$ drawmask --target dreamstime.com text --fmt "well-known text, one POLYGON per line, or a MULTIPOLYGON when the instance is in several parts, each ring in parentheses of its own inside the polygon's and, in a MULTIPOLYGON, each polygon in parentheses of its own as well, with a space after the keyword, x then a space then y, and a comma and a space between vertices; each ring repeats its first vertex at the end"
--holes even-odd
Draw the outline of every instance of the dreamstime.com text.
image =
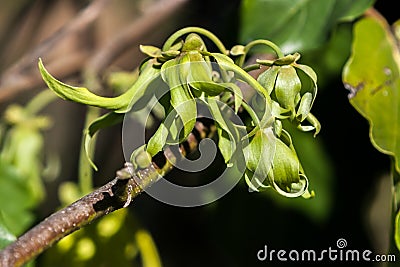
POLYGON ((392 254, 382 255, 384 254, 375 254, 369 250, 347 249, 347 242, 344 238, 339 238, 336 243, 336 247, 328 247, 327 249, 317 250, 312 249, 298 250, 286 250, 282 249, 278 250, 273 249, 269 249, 267 245, 263 245, 265 246, 257 252, 257 259, 260 261, 294 261, 292 262, 301 261, 343 261, 358 262, 363 261, 386 262, 396 262, 396 255, 392 254))

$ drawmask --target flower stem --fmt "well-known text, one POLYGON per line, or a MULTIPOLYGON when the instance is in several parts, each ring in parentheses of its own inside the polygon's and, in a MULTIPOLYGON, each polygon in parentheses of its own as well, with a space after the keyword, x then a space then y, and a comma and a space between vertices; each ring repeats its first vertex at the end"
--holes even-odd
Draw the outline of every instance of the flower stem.
POLYGON ((197 33, 203 35, 211 40, 222 53, 227 55, 228 51, 218 37, 209 31, 205 29, 198 27, 187 27, 177 31, 168 38, 164 44, 162 49, 163 51, 167 51, 176 41, 179 38, 186 34, 191 33, 197 33))
POLYGON ((260 39, 256 40, 255 40, 247 44, 244 48, 244 54, 240 56, 240 57, 237 62, 237 63, 239 66, 243 66, 245 59, 245 58, 247 54, 254 46, 259 45, 264 45, 269 47, 272 48, 277 55, 278 58, 280 58, 284 57, 284 55, 280 48, 274 43, 268 40, 260 39))

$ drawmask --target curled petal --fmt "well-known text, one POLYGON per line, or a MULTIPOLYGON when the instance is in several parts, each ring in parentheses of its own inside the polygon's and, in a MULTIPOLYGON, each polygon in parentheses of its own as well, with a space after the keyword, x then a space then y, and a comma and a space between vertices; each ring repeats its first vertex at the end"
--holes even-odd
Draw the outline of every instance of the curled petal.
POLYGON ((81 87, 77 87, 68 85, 54 78, 45 68, 40 58, 38 65, 42 77, 50 89, 54 91, 58 96, 66 100, 72 101, 83 104, 107 109, 115 111, 117 113, 127 113, 131 108, 145 93, 150 83, 159 77, 159 70, 153 68, 151 63, 146 62, 141 74, 131 88, 129 89, 123 94, 116 97, 105 97, 99 96, 91 92, 87 88, 81 87))

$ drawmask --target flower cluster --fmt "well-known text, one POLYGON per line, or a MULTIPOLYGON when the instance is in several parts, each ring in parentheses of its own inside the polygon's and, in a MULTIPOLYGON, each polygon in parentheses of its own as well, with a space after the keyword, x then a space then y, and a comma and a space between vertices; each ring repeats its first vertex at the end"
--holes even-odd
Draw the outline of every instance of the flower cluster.
POLYGON ((312 195, 308 191, 308 180, 298 158, 290 134, 282 127, 285 120, 296 125, 299 130, 319 132, 320 126, 317 119, 310 112, 317 93, 317 78, 315 73, 310 67, 297 63, 300 57, 298 53, 285 56, 275 44, 266 40, 256 40, 244 46, 239 44, 228 51, 215 35, 204 29, 195 27, 190 27, 179 30, 169 37, 161 48, 150 46, 140 46, 141 51, 149 57, 140 66, 139 75, 135 83, 121 95, 114 97, 105 97, 99 96, 82 87, 69 86, 57 80, 48 73, 40 60, 39 67, 43 78, 51 89, 62 98, 87 105, 108 109, 111 112, 95 120, 87 131, 88 141, 97 130, 120 121, 123 114, 136 107, 139 102, 144 103, 155 96, 164 110, 165 117, 147 144, 134 152, 131 159, 135 168, 145 168, 154 156, 169 145, 181 143, 186 140, 194 128, 198 114, 198 106, 200 102, 207 107, 215 122, 219 150, 224 158, 228 168, 232 166, 232 159, 240 154, 245 162, 245 179, 251 190, 258 191, 265 188, 272 188, 282 195, 289 197, 308 197, 312 195), (245 59, 254 45, 267 45, 276 52, 276 60, 257 60, 255 65, 244 66, 245 59), (254 93, 251 97, 245 97, 241 88, 243 83, 253 89, 254 93), (201 36, 208 37, 218 52, 210 52, 201 36), (249 115, 241 123, 233 121, 231 114, 239 114, 249 115), (253 77, 249 72, 255 69, 265 70, 257 77, 253 77))

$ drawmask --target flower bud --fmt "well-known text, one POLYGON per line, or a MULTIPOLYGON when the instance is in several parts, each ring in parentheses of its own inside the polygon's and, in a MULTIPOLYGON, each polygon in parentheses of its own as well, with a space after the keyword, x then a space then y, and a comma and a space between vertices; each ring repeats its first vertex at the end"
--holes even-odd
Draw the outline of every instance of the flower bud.
POLYGON ((150 154, 145 150, 145 145, 143 145, 132 152, 131 157, 131 161, 135 170, 143 169, 149 167, 152 161, 152 158, 150 154))

